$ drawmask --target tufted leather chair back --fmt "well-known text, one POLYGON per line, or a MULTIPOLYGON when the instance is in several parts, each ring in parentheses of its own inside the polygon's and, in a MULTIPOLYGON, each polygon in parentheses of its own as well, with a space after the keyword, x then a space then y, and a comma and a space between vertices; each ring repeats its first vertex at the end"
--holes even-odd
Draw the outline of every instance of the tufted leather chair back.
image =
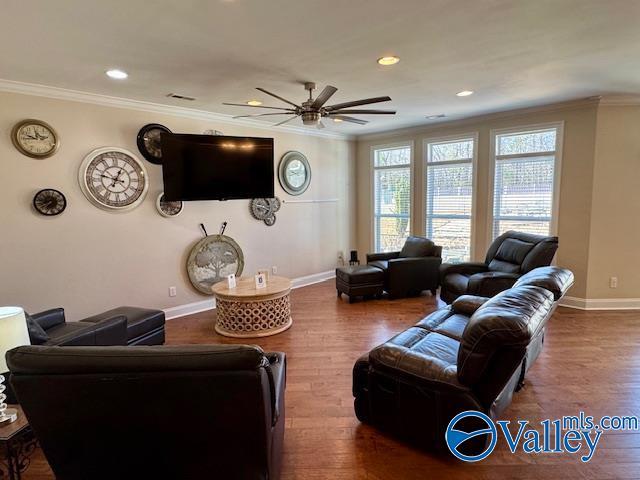
POLYGON ((496 238, 487 251, 485 262, 488 266, 490 271, 495 271, 507 273, 524 274, 538 267, 550 264, 558 247, 558 237, 537 235, 521 232, 509 231, 496 238))

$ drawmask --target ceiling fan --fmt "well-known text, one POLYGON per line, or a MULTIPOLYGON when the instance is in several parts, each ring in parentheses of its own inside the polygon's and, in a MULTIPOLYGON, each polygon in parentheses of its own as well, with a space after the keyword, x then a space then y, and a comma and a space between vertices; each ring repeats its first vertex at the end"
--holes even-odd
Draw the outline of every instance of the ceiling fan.
POLYGON ((256 89, 290 105, 290 108, 234 103, 222 103, 226 105, 279 110, 283 110, 281 112, 239 115, 232 118, 257 117, 279 115, 292 115, 291 117, 274 125, 279 126, 301 117, 304 125, 314 125, 318 128, 325 128, 321 118, 330 118, 361 125, 366 125, 368 121, 352 117, 351 114, 395 114, 395 111, 387 110, 374 110, 352 109, 354 107, 376 103, 391 101, 391 97, 385 96, 347 102, 326 106, 324 105, 338 89, 332 86, 326 86, 314 100, 313 92, 316 88, 316 84, 312 82, 305 82, 304 87, 309 93, 309 98, 299 105, 264 89, 259 87, 256 89))

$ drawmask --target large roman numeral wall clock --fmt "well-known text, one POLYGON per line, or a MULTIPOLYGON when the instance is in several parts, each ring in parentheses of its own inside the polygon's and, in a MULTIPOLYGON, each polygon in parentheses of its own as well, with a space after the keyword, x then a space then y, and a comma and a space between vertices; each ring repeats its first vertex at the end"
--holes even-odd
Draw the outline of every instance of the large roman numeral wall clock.
POLYGON ((149 179, 143 163, 130 151, 116 147, 105 147, 94 150, 85 157, 79 169, 79 181, 81 189, 89 201, 96 206, 106 210, 119 212, 132 209, 141 204, 145 197, 149 188, 149 179))

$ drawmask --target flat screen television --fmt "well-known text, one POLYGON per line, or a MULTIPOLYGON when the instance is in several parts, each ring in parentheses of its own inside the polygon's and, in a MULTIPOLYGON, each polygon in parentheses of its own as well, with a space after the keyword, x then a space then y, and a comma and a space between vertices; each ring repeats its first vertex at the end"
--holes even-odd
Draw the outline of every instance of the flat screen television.
POLYGON ((223 200, 265 197, 269 198, 274 196, 274 167, 273 138, 265 138, 221 136, 161 133, 161 140, 163 175, 165 201, 223 200))

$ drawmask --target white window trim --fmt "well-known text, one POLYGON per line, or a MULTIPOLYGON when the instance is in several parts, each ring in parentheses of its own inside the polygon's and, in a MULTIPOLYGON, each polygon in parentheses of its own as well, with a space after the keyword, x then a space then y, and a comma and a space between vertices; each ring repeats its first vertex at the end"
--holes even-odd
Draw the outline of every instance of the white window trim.
MULTIPOLYGON (((490 151, 488 203, 487 210, 487 248, 493 242, 494 202, 495 173, 496 157, 496 142, 497 136, 507 134, 540 130, 556 129, 557 133, 556 137, 555 156, 554 179, 552 202, 552 216, 550 226, 550 235, 557 235, 558 228, 559 212, 560 187, 562 172, 562 158, 564 142, 563 140, 564 128, 564 121, 553 122, 537 124, 521 125, 521 126, 490 130, 490 151)), ((541 152, 532 154, 513 154, 514 158, 529 156, 540 156, 541 152)), ((509 154, 501 157, 509 158, 509 154)))
MULTIPOLYGON (((423 169, 424 175, 422 181, 426 178, 428 163, 428 146, 430 143, 447 142, 472 138, 474 143, 472 162, 472 191, 473 189, 470 229, 470 261, 475 260, 476 242, 477 203, 477 194, 478 147, 479 131, 451 135, 428 137, 423 138, 423 169)), ((427 196, 426 185, 424 185, 423 206, 425 209, 423 217, 421 220, 421 227, 423 234, 426 234, 426 204, 427 196)), ((438 164, 455 164, 456 161, 434 163, 438 164)))
POLYGON ((370 228, 370 241, 369 250, 376 253, 375 246, 375 171, 387 168, 398 168, 396 167, 375 167, 375 151, 380 150, 398 148, 410 148, 409 168, 410 172, 410 202, 409 206, 410 214, 409 216, 410 234, 413 234, 413 219, 415 214, 414 201, 414 172, 415 168, 414 155, 414 142, 411 140, 371 146, 370 151, 370 205, 371 205, 369 218, 371 223, 370 228))

